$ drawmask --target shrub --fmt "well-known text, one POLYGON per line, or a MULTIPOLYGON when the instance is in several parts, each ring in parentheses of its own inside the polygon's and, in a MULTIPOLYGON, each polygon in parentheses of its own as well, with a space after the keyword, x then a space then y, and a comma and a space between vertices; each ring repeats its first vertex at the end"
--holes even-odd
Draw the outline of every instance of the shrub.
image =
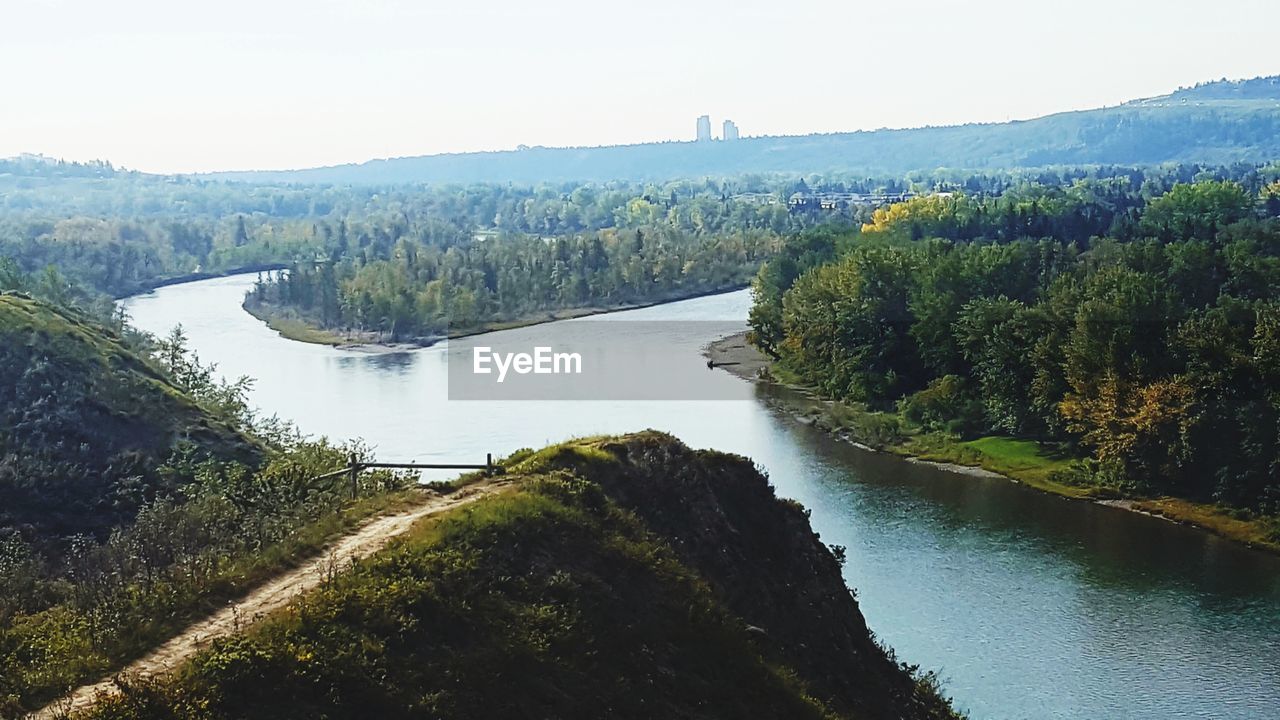
POLYGON ((963 436, 974 436, 982 432, 984 424, 982 404, 964 378, 956 375, 946 375, 930 382, 927 388, 911 395, 899 402, 899 411, 906 420, 926 430, 941 431, 963 436))

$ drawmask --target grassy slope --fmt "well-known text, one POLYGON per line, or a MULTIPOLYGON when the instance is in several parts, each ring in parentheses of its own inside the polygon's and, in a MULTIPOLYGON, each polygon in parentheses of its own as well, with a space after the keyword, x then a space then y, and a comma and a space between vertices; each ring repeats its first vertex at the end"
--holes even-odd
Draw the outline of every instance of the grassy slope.
MULTIPOLYGON (((0 541, 15 533, 43 555, 49 572, 56 573, 71 536, 89 534, 104 538, 113 530, 129 524, 140 507, 159 494, 172 492, 171 481, 157 471, 177 444, 188 441, 198 448, 196 457, 212 457, 256 463, 264 451, 259 444, 208 413, 111 332, 81 315, 14 294, 0 294, 0 541)), ((0 678, 0 716, 8 701, 29 691, 40 700, 137 652, 178 626, 186 616, 164 615, 131 630, 132 646, 105 648, 82 644, 84 623, 70 618, 68 607, 58 603, 43 610, 0 619, 0 665, 19 657, 23 672, 0 678)), ((221 593, 235 593, 281 557, 266 556, 225 569, 223 587, 210 593, 211 602, 221 593)), ((296 548, 305 549, 319 540, 299 536, 296 548)), ((0 573, 12 570, 2 558, 0 573)))
POLYGON ((1070 497, 1092 497, 1092 488, 1070 485, 1054 480, 1055 474, 1068 470, 1076 459, 1061 454, 1034 441, 1000 436, 990 436, 964 442, 930 435, 927 439, 918 438, 901 446, 902 450, 922 459, 937 462, 944 462, 979 467, 1011 477, 1039 489, 1070 497))
MULTIPOLYGON (((255 443, 204 410, 110 332, 77 314, 17 295, 0 296, 0 526, 27 526, 57 534, 102 530, 130 512, 130 504, 144 498, 128 496, 117 483, 129 478, 154 476, 153 471, 180 441, 190 441, 210 456, 254 462, 261 451, 255 443)), ((136 490, 144 496, 149 489, 139 486, 136 490)))
POLYGON ((11 627, 0 628, 0 665, 9 654, 20 659, 22 671, 0 683, 0 718, 7 717, 6 710, 30 712, 73 688, 112 673, 167 641, 185 627, 219 609, 277 575, 317 555, 329 543, 349 533, 370 518, 410 507, 421 500, 417 491, 404 491, 362 499, 339 512, 308 524, 281 543, 269 545, 253 555, 233 558, 200 588, 170 585, 166 606, 144 623, 129 626, 126 642, 108 647, 93 644, 84 632, 84 619, 74 620, 71 609, 63 604, 18 618, 11 627))
POLYGON ((421 526, 408 538, 241 638, 223 642, 202 654, 170 685, 143 684, 94 713, 98 718, 527 717, 699 718, 950 717, 947 706, 875 646, 842 582, 835 558, 816 540, 798 508, 776 500, 766 482, 745 459, 691 451, 666 436, 650 433, 625 438, 582 441, 515 457, 509 466, 522 481, 517 491, 481 502, 421 526))

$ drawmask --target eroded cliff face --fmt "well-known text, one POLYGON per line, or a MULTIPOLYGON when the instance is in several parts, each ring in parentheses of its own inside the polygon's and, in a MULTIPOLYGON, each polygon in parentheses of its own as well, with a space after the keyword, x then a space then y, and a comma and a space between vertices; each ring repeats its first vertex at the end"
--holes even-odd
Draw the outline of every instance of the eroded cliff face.
POLYGON ((926 687, 875 642, 853 594, 843 580, 840 562, 809 525, 808 514, 799 504, 778 498, 768 481, 748 458, 710 451, 695 451, 663 433, 648 432, 596 442, 615 462, 605 462, 588 455, 568 452, 557 455, 558 464, 600 485, 609 498, 632 513, 673 548, 682 560, 702 577, 725 606, 745 623, 756 645, 770 661, 792 668, 818 698, 835 710, 857 717, 916 718, 951 717, 949 705, 926 687))

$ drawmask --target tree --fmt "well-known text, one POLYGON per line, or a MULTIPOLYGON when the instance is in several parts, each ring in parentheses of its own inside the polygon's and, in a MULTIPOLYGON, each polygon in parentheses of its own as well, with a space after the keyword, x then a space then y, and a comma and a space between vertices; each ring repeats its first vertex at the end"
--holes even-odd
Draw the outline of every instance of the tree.
POLYGON ((1040 335, 1040 328, 1034 314, 1022 303, 1001 296, 975 300, 965 305, 955 323, 956 341, 964 358, 972 365, 972 374, 978 379, 986 421, 997 431, 1014 435, 1039 434, 1044 430, 1037 417, 1031 395, 1035 377, 1035 368, 1032 363, 1034 342, 1040 335))
POLYGON ((927 379, 910 329, 913 321, 909 308, 909 295, 916 259, 912 253, 898 248, 858 247, 839 262, 807 272, 784 297, 783 322, 786 338, 779 348, 783 361, 806 377, 821 384, 831 395, 885 407, 906 393, 923 387, 927 379))
POLYGON ((1264 203, 1265 211, 1266 215, 1273 218, 1280 217, 1280 181, 1275 181, 1267 186, 1261 191, 1260 196, 1264 203))
POLYGON ((1191 239, 1213 241, 1221 229, 1253 216, 1254 201, 1250 194, 1238 183, 1229 181, 1204 181, 1192 184, 1177 184, 1167 193, 1151 201, 1142 216, 1141 227, 1143 232, 1164 242, 1191 239))
POLYGON ((1062 414, 1068 419, 1068 430, 1079 434, 1083 443, 1091 448, 1113 482, 1149 491, 1167 491, 1177 484, 1194 450, 1188 438, 1194 415, 1194 391, 1179 377, 1158 380, 1144 385, 1134 385, 1109 372, 1096 381, 1093 392, 1087 395, 1070 395, 1062 402, 1062 414))
POLYGON ((249 244, 250 240, 246 227, 243 214, 236 217, 236 223, 233 240, 235 247, 239 248, 249 244))

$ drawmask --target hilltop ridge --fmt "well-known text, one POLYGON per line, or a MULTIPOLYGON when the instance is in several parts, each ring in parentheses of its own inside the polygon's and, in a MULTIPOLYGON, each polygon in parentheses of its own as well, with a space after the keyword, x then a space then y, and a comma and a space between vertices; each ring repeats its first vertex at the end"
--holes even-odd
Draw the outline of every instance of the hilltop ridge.
POLYGON ((1181 89, 1165 96, 1134 100, 1117 107, 1057 113, 1025 121, 787 136, 746 137, 730 142, 672 142, 596 147, 535 147, 516 150, 444 154, 371 160, 363 163, 283 171, 247 171, 215 173, 206 177, 238 181, 339 184, 656 180, 762 172, 807 173, 845 171, 895 175, 944 167, 977 170, 1069 164, 1119 164, 1268 162, 1280 156, 1280 102, 1276 102, 1280 75, 1240 81, 1218 81, 1181 89))
POLYGON ((1230 80, 1224 79, 1199 84, 1189 87, 1181 88, 1167 95, 1134 101, 1138 103, 1166 100, 1206 101, 1221 100, 1280 100, 1280 75, 1240 80, 1230 80))

